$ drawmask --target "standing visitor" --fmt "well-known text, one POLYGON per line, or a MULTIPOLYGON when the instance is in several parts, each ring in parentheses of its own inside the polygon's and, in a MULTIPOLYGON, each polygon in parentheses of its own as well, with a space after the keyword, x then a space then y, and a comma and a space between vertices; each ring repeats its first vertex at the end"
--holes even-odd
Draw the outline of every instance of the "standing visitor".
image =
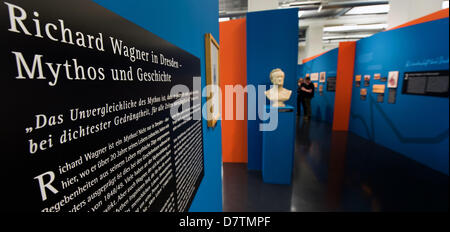
POLYGON ((302 85, 304 81, 303 78, 299 78, 298 82, 297 93, 297 116, 300 116, 301 114, 302 97, 301 85, 302 85))
POLYGON ((314 96, 314 86, 309 77, 305 77, 305 82, 301 84, 302 100, 304 112, 304 120, 308 121, 311 117, 311 100, 314 96))

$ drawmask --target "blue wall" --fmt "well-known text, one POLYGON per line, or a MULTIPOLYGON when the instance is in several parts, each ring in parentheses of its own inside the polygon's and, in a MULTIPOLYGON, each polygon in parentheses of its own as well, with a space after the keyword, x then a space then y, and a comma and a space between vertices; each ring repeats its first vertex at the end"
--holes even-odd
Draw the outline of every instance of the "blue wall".
MULTIPOLYGON (((314 97, 311 102, 312 118, 330 123, 333 123, 333 118, 335 98, 335 92, 328 92, 326 89, 326 83, 319 83, 319 81, 313 81, 324 86, 323 95, 320 95, 319 88, 315 89, 315 93, 314 97)), ((338 48, 336 48, 314 59, 303 64, 301 69, 302 73, 301 76, 304 77, 308 73, 315 73, 326 72, 326 77, 337 77, 337 68, 338 52, 338 48)))
MULTIPOLYGON (((247 13, 247 85, 255 85, 257 90, 257 85, 266 85, 268 90, 270 83, 269 73, 276 68, 281 68, 285 73, 285 88, 292 90, 292 94, 290 98, 286 103, 287 105, 296 106, 296 92, 298 45, 298 9, 288 9, 284 10, 276 10, 247 13)), ((259 130, 260 120, 248 120, 248 169, 261 170, 262 141, 262 134, 259 130)), ((266 106, 262 105, 260 107, 264 110, 266 106)))
POLYGON ((371 75, 371 82, 368 88, 368 95, 365 101, 360 100, 360 88, 353 87, 350 126, 351 131, 361 136, 402 154, 423 164, 448 175, 449 167, 449 98, 401 94, 404 72, 440 70, 449 70, 449 18, 439 20, 375 34, 374 36, 358 41, 356 48, 355 75, 371 75), (399 79, 396 104, 387 104, 388 91, 387 87, 383 103, 376 103, 376 94, 372 94, 372 85, 386 83, 378 80, 373 80, 373 74, 380 73, 382 77, 387 77, 389 71, 399 71, 399 79))
MULTIPOLYGON (((218 8, 218 1, 202 0, 189 1, 183 0, 157 1, 135 0, 124 1, 116 0, 94 0, 99 4, 129 20, 181 48, 200 58, 201 60, 202 84, 202 89, 206 84, 205 71, 205 61, 204 34, 211 33, 216 40, 219 41, 218 8)), ((206 120, 203 120, 204 157, 205 165, 205 175, 189 211, 222 211, 221 151, 221 125, 220 120, 214 129, 207 128, 206 120)), ((206 97, 201 100, 206 103, 206 97)))

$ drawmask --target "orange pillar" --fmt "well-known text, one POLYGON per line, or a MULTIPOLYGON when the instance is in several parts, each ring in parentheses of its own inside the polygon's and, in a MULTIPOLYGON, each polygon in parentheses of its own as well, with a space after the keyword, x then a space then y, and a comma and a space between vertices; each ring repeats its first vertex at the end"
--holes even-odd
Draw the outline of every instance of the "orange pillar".
POLYGON ((333 127, 332 127, 334 131, 348 131, 350 115, 350 111, 352 94, 353 80, 354 70, 355 56, 356 42, 341 42, 339 45, 336 86, 334 110, 333 127))
MULTIPOLYGON (((247 77, 246 68, 247 64, 246 49, 246 19, 238 19, 219 23, 220 35, 220 85, 224 101, 225 97, 225 85, 240 85, 244 87, 247 85, 247 77)), ((236 106, 241 106, 236 101, 236 95, 233 99, 233 110, 234 116, 232 120, 225 118, 227 111, 225 102, 222 102, 222 162, 247 163, 247 101, 245 96, 243 104, 245 112, 244 120, 236 120, 236 106)))

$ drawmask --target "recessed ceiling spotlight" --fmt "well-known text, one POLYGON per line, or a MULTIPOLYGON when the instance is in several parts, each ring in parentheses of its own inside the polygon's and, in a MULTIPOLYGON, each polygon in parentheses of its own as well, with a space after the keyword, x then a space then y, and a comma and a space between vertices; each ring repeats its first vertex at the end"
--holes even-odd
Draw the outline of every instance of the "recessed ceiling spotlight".
POLYGON ((388 4, 384 4, 382 5, 364 6, 359 7, 355 7, 346 13, 346 15, 351 15, 370 14, 379 14, 388 13, 390 9, 390 5, 388 4))

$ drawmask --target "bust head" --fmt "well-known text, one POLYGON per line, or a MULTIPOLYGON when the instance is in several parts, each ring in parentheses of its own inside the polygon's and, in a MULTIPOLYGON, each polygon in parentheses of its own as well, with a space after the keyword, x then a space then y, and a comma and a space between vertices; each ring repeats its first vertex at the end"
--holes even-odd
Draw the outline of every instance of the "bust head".
POLYGON ((277 68, 277 69, 272 70, 270 74, 270 79, 273 85, 276 85, 270 89, 266 91, 265 92, 266 97, 271 101, 271 106, 274 107, 283 107, 285 106, 284 102, 288 100, 289 100, 292 91, 289 90, 284 88, 283 87, 285 75, 283 71, 281 69, 277 68))
POLYGON ((281 69, 277 68, 277 69, 272 70, 270 74, 270 79, 271 81, 274 85, 283 86, 284 83, 284 79, 285 75, 283 71, 281 69))
POLYGON ((305 83, 308 84, 312 83, 311 82, 311 81, 310 77, 306 77, 305 79, 305 83))

